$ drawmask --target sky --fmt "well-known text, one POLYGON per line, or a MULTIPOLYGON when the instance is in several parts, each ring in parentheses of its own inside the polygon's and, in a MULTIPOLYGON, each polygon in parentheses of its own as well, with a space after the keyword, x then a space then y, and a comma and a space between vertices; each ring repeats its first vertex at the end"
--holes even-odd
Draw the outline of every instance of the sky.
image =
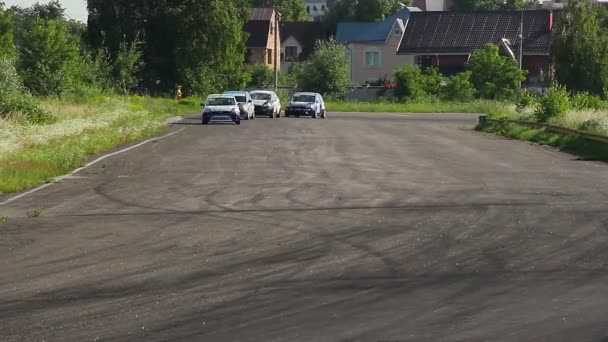
MULTIPOLYGON (((87 19, 86 0, 59 0, 62 6, 62 7, 66 9, 66 15, 70 18, 86 23, 87 19)), ((0 2, 4 2, 9 7, 15 5, 22 7, 28 7, 37 2, 44 3, 48 3, 50 0, 0 0, 0 2)))

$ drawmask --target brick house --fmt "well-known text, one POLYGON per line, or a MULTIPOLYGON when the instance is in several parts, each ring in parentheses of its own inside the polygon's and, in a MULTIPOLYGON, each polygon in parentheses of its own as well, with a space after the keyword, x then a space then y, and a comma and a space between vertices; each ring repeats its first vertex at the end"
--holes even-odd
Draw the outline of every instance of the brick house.
POLYGON ((245 44, 247 49, 246 60, 247 64, 264 64, 274 70, 280 69, 280 56, 281 46, 280 29, 280 13, 272 8, 252 8, 250 18, 245 25, 244 29, 249 35, 245 44))
POLYGON ((523 49, 522 68, 528 71, 528 82, 533 83, 541 81, 542 75, 548 75, 551 69, 550 51, 551 35, 554 22, 557 12, 546 10, 532 10, 528 11, 436 12, 413 12, 410 16, 401 42, 397 51, 397 55, 414 56, 416 64, 422 67, 434 66, 447 76, 464 70, 472 52, 478 49, 483 49, 488 42, 499 45, 504 54, 517 60, 521 44, 519 43, 520 26, 523 22, 523 49))

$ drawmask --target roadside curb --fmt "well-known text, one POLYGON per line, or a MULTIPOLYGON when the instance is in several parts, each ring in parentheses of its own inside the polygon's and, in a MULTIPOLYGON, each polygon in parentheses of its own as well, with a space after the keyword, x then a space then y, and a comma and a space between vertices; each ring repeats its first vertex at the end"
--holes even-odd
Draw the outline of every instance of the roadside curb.
POLYGON ((492 119, 487 117, 487 115, 479 115, 479 124, 491 123, 500 124, 516 124, 530 127, 535 128, 540 128, 545 129, 553 133, 569 135, 575 136, 591 141, 608 144, 608 136, 604 136, 599 134, 595 134, 573 129, 560 126, 537 122, 525 121, 520 120, 500 119, 492 119))

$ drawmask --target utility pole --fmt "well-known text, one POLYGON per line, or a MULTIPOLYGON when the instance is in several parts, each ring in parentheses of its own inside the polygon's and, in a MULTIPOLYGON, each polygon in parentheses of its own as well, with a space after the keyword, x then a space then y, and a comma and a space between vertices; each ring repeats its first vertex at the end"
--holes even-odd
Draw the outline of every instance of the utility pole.
MULTIPOLYGON (((522 8, 521 10, 520 26, 519 37, 519 54, 518 59, 520 72, 522 70, 523 64, 523 21, 524 11, 522 8)), ((521 90, 522 86, 522 82, 519 83, 519 87, 521 90)))
POLYGON ((278 89, 279 76, 278 71, 278 64, 280 61, 280 53, 278 49, 279 23, 280 15, 276 6, 276 1, 273 1, 273 8, 275 12, 275 22, 272 24, 275 26, 274 35, 274 69, 275 85, 274 87, 275 93, 278 89))

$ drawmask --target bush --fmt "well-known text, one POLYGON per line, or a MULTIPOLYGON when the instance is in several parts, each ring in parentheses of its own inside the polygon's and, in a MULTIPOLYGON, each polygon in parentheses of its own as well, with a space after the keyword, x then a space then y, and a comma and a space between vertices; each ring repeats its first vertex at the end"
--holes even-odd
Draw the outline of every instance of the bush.
POLYGON ((468 68, 471 72, 471 80, 476 90, 479 97, 489 99, 511 100, 515 98, 519 85, 525 78, 525 72, 519 69, 514 60, 500 55, 498 46, 491 44, 487 44, 485 49, 474 51, 472 54, 468 64, 468 68))
POLYGON ((25 90, 16 70, 12 59, 4 58, 0 58, 0 118, 5 118, 20 119, 32 123, 48 123, 54 121, 53 117, 41 109, 37 104, 34 98, 25 90))
POLYGON ((594 95, 590 95, 590 94, 586 92, 578 93, 571 97, 571 101, 570 104, 573 109, 580 110, 590 109, 599 110, 605 108, 605 104, 600 97, 594 95))
POLYGON ((274 75, 273 71, 267 66, 263 64, 256 64, 250 68, 251 80, 248 85, 259 88, 264 88, 268 87, 274 83, 274 75))
POLYGON ((400 100, 417 99, 426 96, 425 87, 426 85, 425 78, 421 71, 418 67, 410 65, 405 65, 402 67, 397 69, 395 73, 395 79, 396 85, 395 90, 395 94, 400 100))
POLYGON ((589 119, 591 120, 586 120, 579 124, 577 128, 578 129, 584 131, 600 133, 603 131, 603 125, 601 121, 597 119, 589 119))
POLYGON ((537 120, 541 122, 546 122, 553 118, 557 117, 566 113, 569 108, 569 98, 568 93, 564 87, 559 85, 556 85, 552 87, 544 94, 540 98, 534 115, 537 120))
POLYGON ((434 67, 423 69, 422 74, 423 78, 422 79, 424 92, 430 95, 437 96, 442 92, 442 88, 445 84, 445 77, 440 73, 439 73, 438 69, 434 67))
POLYGON ((520 92, 520 94, 519 99, 516 105, 516 108, 518 112, 522 112, 527 108, 531 107, 532 106, 536 103, 536 99, 534 95, 529 91, 525 89, 520 92))
POLYGON ((455 75, 449 78, 445 86, 442 90, 441 97, 444 99, 452 101, 464 101, 471 100, 475 92, 473 85, 470 80, 471 72, 467 71, 455 75))

